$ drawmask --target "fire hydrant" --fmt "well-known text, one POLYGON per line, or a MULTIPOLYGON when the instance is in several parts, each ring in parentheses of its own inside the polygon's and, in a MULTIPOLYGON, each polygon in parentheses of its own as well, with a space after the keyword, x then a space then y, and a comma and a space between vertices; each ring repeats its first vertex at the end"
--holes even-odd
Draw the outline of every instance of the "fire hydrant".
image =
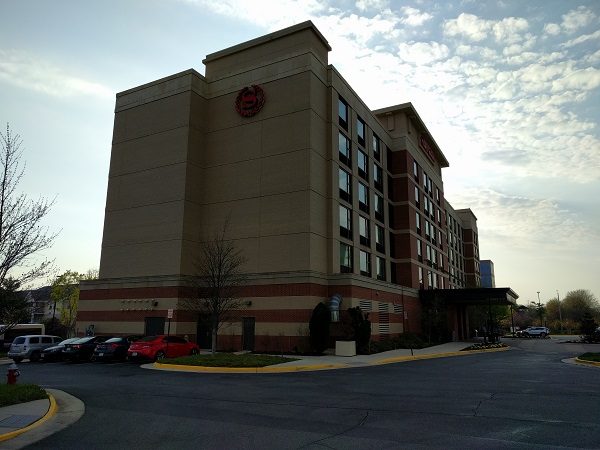
POLYGON ((7 384, 12 385, 17 383, 17 379, 20 375, 20 372, 16 364, 14 362, 8 367, 7 376, 7 384))

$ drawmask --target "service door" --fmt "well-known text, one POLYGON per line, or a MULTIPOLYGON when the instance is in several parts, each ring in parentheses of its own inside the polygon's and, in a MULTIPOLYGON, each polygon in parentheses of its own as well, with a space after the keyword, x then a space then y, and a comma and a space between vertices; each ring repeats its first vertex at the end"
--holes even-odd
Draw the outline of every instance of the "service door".
POLYGON ((160 335, 165 334, 165 317, 146 317, 145 320, 145 332, 144 332, 146 336, 160 335))
POLYGON ((243 317, 243 329, 242 340, 243 350, 254 351, 255 337, 255 317, 243 317))

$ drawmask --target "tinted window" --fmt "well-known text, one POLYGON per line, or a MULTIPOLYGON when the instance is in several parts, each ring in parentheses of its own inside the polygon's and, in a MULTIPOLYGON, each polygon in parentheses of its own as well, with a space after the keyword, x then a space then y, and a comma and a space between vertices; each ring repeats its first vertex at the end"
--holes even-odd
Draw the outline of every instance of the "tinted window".
POLYGON ((30 337, 29 339, 29 343, 32 344, 39 344, 40 342, 40 338, 38 337, 30 337))
POLYGON ((52 343, 52 338, 48 336, 44 336, 43 338, 42 336, 42 343, 52 343))
POLYGON ((61 341, 59 345, 65 345, 73 342, 79 339, 75 338, 68 338, 70 339, 66 339, 62 341, 61 341))
POLYGON ((150 342, 154 341, 158 339, 158 336, 147 336, 140 339, 141 342, 150 342))
POLYGON ((23 337, 18 337, 14 339, 13 344, 23 344, 25 342, 25 338, 23 337))
POLYGON ((184 339, 179 337, 173 336, 169 336, 171 337, 165 338, 165 341, 172 343, 178 343, 180 344, 188 342, 184 339))

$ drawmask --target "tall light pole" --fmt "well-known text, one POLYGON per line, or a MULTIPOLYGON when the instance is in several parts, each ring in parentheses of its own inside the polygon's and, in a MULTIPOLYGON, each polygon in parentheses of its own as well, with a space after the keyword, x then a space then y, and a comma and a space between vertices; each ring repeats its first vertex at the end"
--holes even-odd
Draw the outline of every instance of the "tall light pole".
POLYGON ((542 317, 541 305, 540 298, 540 291, 537 291, 538 301, 537 308, 538 306, 538 311, 540 319, 540 326, 543 326, 542 317))
POLYGON ((559 293, 557 289, 557 296, 558 306, 559 318, 561 334, 562 334, 563 324, 562 325, 562 320, 561 307, 559 293))

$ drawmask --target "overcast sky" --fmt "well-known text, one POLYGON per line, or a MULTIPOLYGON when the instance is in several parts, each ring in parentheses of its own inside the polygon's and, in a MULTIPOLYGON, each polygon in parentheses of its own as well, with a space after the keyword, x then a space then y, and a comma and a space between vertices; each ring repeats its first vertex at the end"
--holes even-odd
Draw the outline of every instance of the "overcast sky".
POLYGON ((288 1, 120 0, 116 1, 0 1, 0 125, 8 123, 23 137, 27 170, 21 188, 32 196, 57 197, 47 225, 61 233, 47 257, 55 258, 58 271, 98 269, 99 262, 116 93, 191 68, 204 74, 203 58, 208 54, 310 18, 333 47, 328 58, 372 110, 411 101, 451 164, 443 173, 445 196, 455 208, 471 207, 478 219, 481 258, 494 260, 497 286, 511 286, 520 296, 520 304, 536 299, 538 290, 543 301, 575 289, 589 289, 600 299, 600 2, 596 0, 460 1, 288 1))

